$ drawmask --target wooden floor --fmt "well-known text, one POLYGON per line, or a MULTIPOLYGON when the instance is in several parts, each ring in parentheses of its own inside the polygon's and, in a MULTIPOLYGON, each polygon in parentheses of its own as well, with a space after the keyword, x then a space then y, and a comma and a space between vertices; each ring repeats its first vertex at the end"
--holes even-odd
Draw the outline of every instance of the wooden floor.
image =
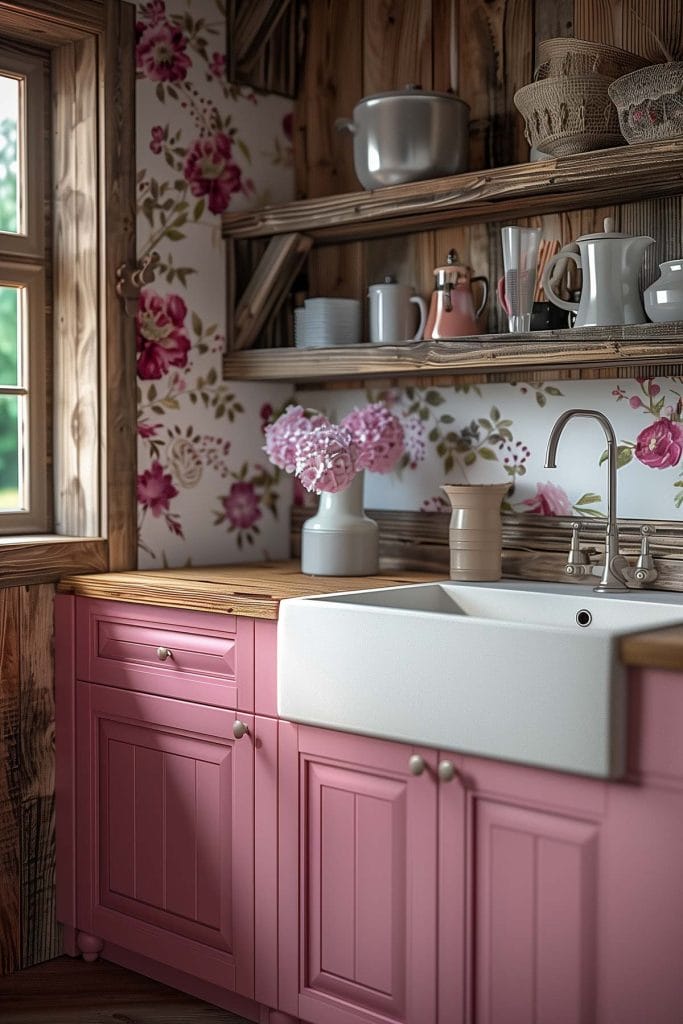
POLYGON ((0 979, 0 1024, 250 1024, 242 1018, 176 991, 142 976, 101 960, 91 964, 65 956, 0 979))

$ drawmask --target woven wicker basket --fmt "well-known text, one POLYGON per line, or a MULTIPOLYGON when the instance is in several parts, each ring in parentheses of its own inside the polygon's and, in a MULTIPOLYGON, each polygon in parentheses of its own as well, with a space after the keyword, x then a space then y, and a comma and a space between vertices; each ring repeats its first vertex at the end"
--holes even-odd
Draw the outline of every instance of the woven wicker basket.
POLYGON ((525 135, 530 145, 552 156, 564 156, 623 144, 616 109, 608 94, 610 79, 596 74, 550 78, 524 86, 514 96, 514 103, 525 119, 526 128, 525 135))
POLYGON ((667 139, 683 135, 683 62, 671 62, 647 67, 624 76, 611 83, 608 92, 617 109, 621 132, 628 143, 667 139))
POLYGON ((614 79, 646 66, 649 62, 644 58, 616 47, 586 40, 560 37, 541 41, 538 45, 538 65, 535 76, 536 81, 553 77, 582 75, 595 73, 614 79))

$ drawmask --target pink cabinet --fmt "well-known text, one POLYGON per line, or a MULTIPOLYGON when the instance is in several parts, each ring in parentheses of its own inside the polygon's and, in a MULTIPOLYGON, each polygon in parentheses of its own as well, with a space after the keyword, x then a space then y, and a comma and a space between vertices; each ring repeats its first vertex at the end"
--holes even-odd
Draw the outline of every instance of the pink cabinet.
POLYGON ((404 745, 280 723, 281 774, 280 779, 281 837, 280 860, 280 1007, 295 1016, 323 1024, 356 1024, 360 1021, 411 1021, 424 1024, 436 1021, 436 820, 435 751, 417 750, 404 745), (416 753, 433 769, 411 774, 410 757, 416 753))
POLYGON ((506 765, 367 738, 280 723, 280 879, 280 927, 280 1007, 317 1024, 356 1024, 381 1020, 421 1024, 587 1024, 595 1020, 597 924, 596 907, 599 832, 604 806, 604 787, 593 782, 506 765), (290 883, 298 875, 298 892, 290 883))
POLYGON ((253 718, 222 709, 80 682, 77 686, 77 779, 79 810, 77 831, 78 929, 124 948, 248 996, 253 996, 254 905, 254 860, 253 749, 248 735, 235 740, 232 728, 238 720, 253 730, 253 718))

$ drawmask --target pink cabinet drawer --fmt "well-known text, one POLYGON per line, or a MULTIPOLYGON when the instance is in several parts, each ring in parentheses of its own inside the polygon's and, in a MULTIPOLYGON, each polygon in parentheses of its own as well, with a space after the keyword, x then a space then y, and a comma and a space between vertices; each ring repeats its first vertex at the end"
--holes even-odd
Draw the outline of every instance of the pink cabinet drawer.
POLYGON ((232 616, 154 607, 79 597, 77 601, 76 656, 77 677, 86 681, 194 701, 220 707, 253 710, 254 689, 253 620, 232 616))

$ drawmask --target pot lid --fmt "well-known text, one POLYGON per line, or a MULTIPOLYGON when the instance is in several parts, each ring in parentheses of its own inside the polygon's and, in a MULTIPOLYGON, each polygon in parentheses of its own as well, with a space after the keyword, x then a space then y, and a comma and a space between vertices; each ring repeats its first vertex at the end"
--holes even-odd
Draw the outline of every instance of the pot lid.
POLYGON ((377 101, 387 99, 396 99, 412 97, 441 99, 463 105, 469 110, 469 106, 453 92, 444 92, 425 90, 419 85, 415 84, 408 84, 402 89, 374 94, 364 97, 358 102, 357 107, 360 107, 366 104, 371 104, 377 101))
POLYGON ((614 231, 614 221, 612 217, 608 217, 603 220, 604 231, 584 235, 579 237, 577 241, 597 240, 601 239, 618 238, 622 239, 636 237, 628 233, 614 231))

